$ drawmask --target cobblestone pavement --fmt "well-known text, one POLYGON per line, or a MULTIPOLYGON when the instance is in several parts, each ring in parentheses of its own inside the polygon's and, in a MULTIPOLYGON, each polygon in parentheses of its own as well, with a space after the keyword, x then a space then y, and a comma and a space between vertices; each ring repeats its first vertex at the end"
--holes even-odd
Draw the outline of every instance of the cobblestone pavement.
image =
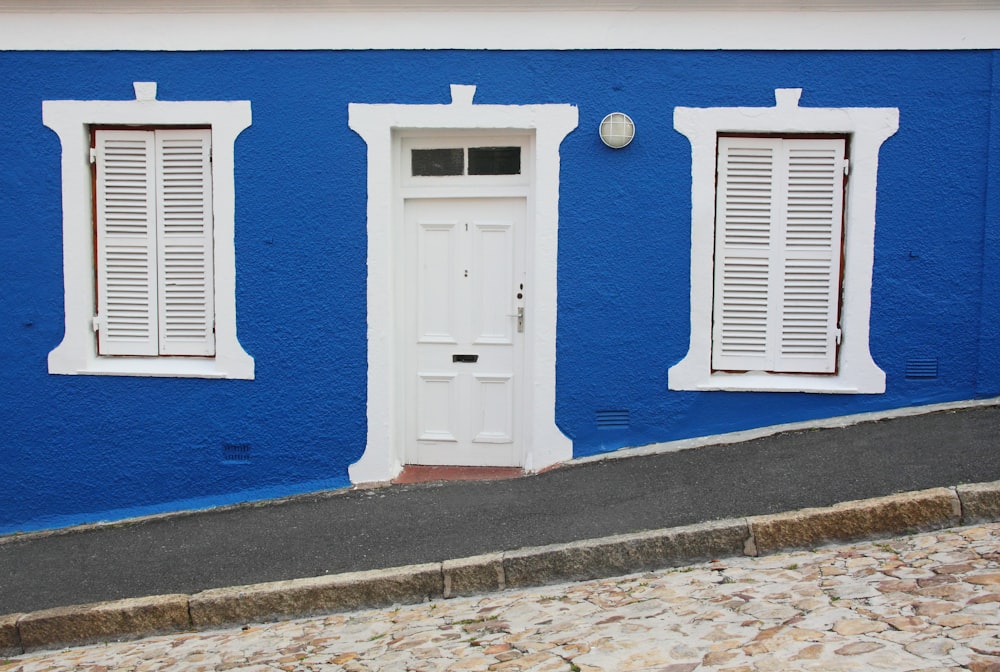
POLYGON ((422 604, 207 632, 192 633, 28 655, 0 663, 0 672, 55 670, 242 670, 529 671, 652 671, 656 672, 802 670, 962 670, 1000 672, 1000 522, 887 540, 756 558, 727 559, 677 569, 422 604))

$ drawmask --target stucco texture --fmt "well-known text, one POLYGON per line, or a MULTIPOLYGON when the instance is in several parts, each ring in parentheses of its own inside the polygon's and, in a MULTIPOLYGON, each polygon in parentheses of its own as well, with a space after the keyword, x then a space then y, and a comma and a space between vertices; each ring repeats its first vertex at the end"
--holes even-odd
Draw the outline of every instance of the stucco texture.
POLYGON ((301 52, 185 53, 0 53, 0 268, 0 415, 3 419, 0 472, 0 533, 348 486, 347 466, 363 454, 366 438, 366 147, 347 125, 348 103, 448 103, 448 84, 477 84, 476 104, 568 103, 579 107, 580 126, 561 144, 556 419, 580 456, 630 446, 775 424, 1000 393, 995 347, 984 355, 979 344, 996 342, 998 208, 996 115, 1000 108, 991 52, 675 52, 663 51, 471 52, 301 52), (870 350, 887 377, 885 394, 863 395, 668 391, 666 371, 686 354, 689 337, 691 169, 688 140, 672 128, 673 107, 772 106, 775 88, 802 87, 802 107, 898 107, 901 125, 880 152, 870 350), (157 81, 160 100, 250 100, 254 122, 236 140, 236 297, 239 340, 257 364, 253 381, 49 375, 45 357, 63 338, 60 149, 56 135, 41 124, 42 100, 132 99, 132 81, 157 81), (636 140, 622 151, 607 149, 596 135, 600 119, 613 110, 628 113, 636 123, 636 140), (906 379, 908 360, 936 358, 938 377, 906 379), (226 444, 249 444, 251 460, 232 464, 223 461, 226 444), (628 411, 628 427, 601 428, 597 412, 628 411))

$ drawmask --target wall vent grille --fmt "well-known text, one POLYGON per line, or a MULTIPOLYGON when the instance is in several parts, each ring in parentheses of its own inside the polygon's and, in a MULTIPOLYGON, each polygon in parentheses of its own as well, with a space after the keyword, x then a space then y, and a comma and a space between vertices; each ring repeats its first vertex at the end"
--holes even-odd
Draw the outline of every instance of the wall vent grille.
POLYGON ((938 359, 930 357, 915 357, 907 360, 905 374, 905 379, 936 379, 938 376, 938 359))
POLYGON ((630 412, 627 410, 598 410, 595 414, 595 421, 598 428, 603 429, 617 429, 628 428, 630 425, 630 412))
POLYGON ((238 464, 249 463, 251 460, 251 448, 250 444, 243 443, 239 444, 223 444, 223 463, 238 464))

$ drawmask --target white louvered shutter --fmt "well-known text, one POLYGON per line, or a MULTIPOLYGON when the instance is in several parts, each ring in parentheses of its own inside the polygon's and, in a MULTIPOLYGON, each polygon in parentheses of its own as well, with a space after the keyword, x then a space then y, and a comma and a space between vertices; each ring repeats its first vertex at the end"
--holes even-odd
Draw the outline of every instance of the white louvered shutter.
POLYGON ((844 139, 719 138, 712 363, 713 370, 801 373, 831 373, 836 371, 837 330, 843 200, 844 139))
POLYGON ((841 139, 785 139, 783 143, 787 176, 784 198, 785 221, 781 317, 774 371, 785 372, 835 373, 836 365, 843 216, 845 140, 841 139))
POLYGON ((213 240, 210 130, 204 129, 156 130, 158 250, 159 354, 208 356, 215 355, 214 319, 213 240))
POLYGON ((712 367, 716 370, 744 371, 766 369, 767 363, 769 303, 772 261, 772 225, 774 218, 775 163, 778 143, 773 139, 747 138, 719 138, 716 226, 712 367))
POLYGON ((95 138, 98 332, 98 352, 102 355, 157 355, 156 264, 156 231, 154 135, 147 131, 96 131, 95 138))

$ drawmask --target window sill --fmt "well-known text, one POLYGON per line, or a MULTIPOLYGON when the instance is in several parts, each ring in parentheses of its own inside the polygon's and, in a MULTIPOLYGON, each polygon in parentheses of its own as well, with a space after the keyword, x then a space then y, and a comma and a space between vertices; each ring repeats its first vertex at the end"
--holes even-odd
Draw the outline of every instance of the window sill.
POLYGON ((763 372, 729 373, 718 372, 683 380, 677 380, 680 376, 671 375, 669 381, 669 389, 674 390, 703 391, 735 391, 823 393, 828 394, 876 394, 885 392, 885 383, 884 374, 873 375, 860 379, 854 378, 848 379, 841 375, 776 374, 763 372))
POLYGON ((252 380, 254 376, 254 360, 248 356, 233 358, 145 357, 93 357, 79 363, 60 362, 57 358, 49 357, 49 374, 68 375, 136 376, 143 377, 173 377, 219 379, 243 379, 252 380))

